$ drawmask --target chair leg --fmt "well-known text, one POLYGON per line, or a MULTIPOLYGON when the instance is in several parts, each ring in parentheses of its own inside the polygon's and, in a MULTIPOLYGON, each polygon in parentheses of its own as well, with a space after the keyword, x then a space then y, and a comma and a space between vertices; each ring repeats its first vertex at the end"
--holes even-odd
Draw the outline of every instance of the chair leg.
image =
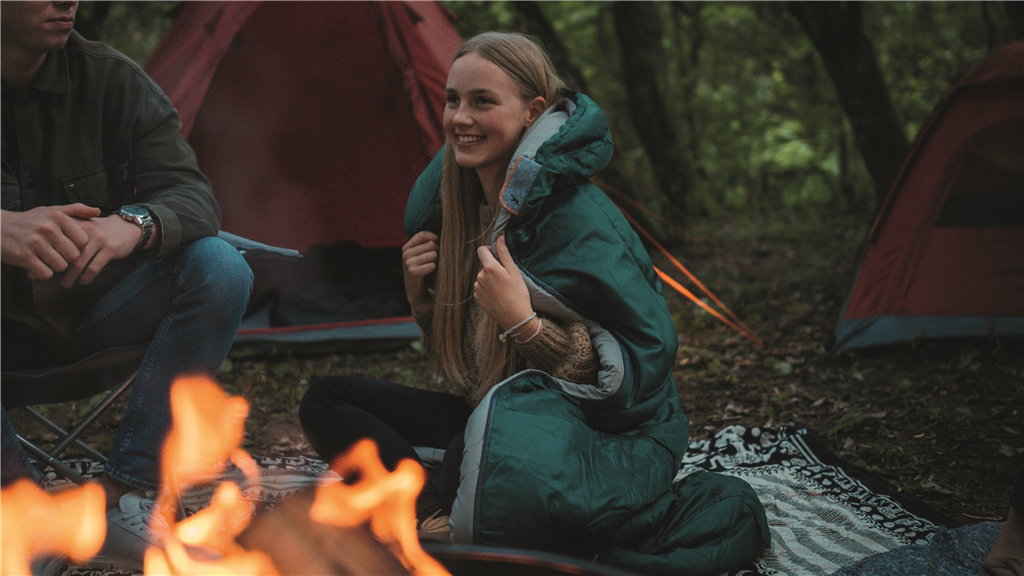
POLYGON ((51 452, 54 457, 58 456, 69 446, 79 438, 86 428, 90 425, 122 394, 131 384, 136 374, 133 374, 115 389, 98 405, 74 428, 70 431, 67 435, 51 452))
MULTIPOLYGON (((63 438, 67 437, 69 433, 32 408, 24 407, 21 409, 34 421, 58 436, 59 438, 63 438)), ((83 442, 76 439, 73 444, 79 449, 83 451, 90 457, 102 463, 106 463, 106 457, 94 449, 83 442)), ((56 457, 59 454, 52 454, 56 457)))
POLYGON ((30 408, 25 407, 32 419, 55 433, 61 435, 61 439, 51 451, 47 452, 19 435, 18 438, 26 450, 38 458, 43 462, 42 469, 49 465, 59 474, 78 484, 83 484, 88 480, 58 459, 67 448, 73 444, 85 450, 90 457, 96 458, 102 463, 106 464, 106 458, 101 454, 79 440, 86 428, 90 425, 119 397, 125 392, 134 380, 134 373, 112 391, 69 432, 64 432, 61 428, 30 408))
POLYGON ((79 485, 85 484, 88 480, 73 469, 49 454, 20 435, 17 435, 18 439, 26 451, 38 458, 44 464, 40 467, 44 469, 47 466, 51 466, 57 473, 66 478, 79 485))

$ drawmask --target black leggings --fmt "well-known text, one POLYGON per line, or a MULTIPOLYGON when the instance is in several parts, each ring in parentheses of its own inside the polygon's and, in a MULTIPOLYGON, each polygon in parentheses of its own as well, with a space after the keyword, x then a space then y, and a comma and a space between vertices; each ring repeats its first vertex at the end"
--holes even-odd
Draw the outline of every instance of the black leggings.
POLYGON ((421 520, 439 510, 449 515, 458 489, 466 423, 472 411, 462 396, 417 389, 388 382, 349 376, 328 376, 314 382, 303 397, 299 411, 300 421, 307 439, 321 458, 329 462, 362 438, 369 438, 377 443, 382 461, 388 470, 394 470, 400 460, 406 458, 422 463, 412 446, 446 449, 441 468, 427 471, 427 481, 417 501, 417 517, 421 520))

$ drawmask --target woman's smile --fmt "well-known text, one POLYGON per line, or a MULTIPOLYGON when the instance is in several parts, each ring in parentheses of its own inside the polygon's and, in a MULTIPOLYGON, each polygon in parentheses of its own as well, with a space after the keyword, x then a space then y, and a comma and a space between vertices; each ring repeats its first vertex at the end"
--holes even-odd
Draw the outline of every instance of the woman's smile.
POLYGON ((485 139, 485 136, 476 135, 472 135, 456 134, 457 142, 459 144, 463 144, 468 145, 477 143, 485 139))

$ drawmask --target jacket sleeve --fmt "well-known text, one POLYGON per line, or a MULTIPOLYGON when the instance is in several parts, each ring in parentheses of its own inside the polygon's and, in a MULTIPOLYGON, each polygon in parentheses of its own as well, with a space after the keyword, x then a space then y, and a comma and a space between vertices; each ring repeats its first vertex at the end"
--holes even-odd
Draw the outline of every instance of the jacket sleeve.
POLYGON ((133 202, 146 207, 159 220, 162 232, 157 257, 162 258, 178 249, 181 245, 207 236, 216 235, 219 231, 221 215, 209 182, 199 169, 194 153, 181 135, 181 125, 179 117, 169 100, 154 82, 138 69, 136 78, 139 106, 132 124, 132 176, 135 187, 135 198, 133 202))

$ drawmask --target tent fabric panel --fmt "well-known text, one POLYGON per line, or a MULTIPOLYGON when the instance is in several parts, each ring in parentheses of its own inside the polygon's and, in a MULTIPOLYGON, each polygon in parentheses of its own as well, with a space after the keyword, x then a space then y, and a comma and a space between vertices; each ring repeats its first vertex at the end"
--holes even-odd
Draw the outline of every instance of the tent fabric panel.
POLYGON ((846 314, 847 318, 860 318, 895 313, 906 299, 906 291, 918 261, 921 257, 950 187, 956 179, 964 158, 963 145, 973 134, 1021 115, 1022 97, 1018 90, 999 90, 996 95, 979 88, 962 92, 962 97, 934 115, 938 122, 929 122, 929 133, 921 135, 901 173, 902 186, 892 189, 872 234, 871 244, 861 264, 861 272, 846 314))
POLYGON ((454 38, 456 51, 462 42, 450 24, 443 28, 436 23, 429 30, 423 14, 433 14, 443 9, 438 4, 428 3, 415 7, 407 3, 386 2, 376 4, 382 12, 387 41, 393 60, 398 68, 411 102, 415 118, 421 129, 420 134, 425 149, 433 153, 440 149, 443 142, 443 134, 436 127, 441 126, 445 87, 451 58, 445 56, 454 38), (432 50, 432 43, 439 45, 432 50))
POLYGON ((836 334, 835 350, 846 350, 906 342, 917 337, 934 338, 961 337, 1016 336, 1024 335, 1024 317, 952 316, 883 316, 870 318, 848 319, 840 322, 836 334))
POLYGON ((205 98, 190 139, 201 168, 210 180, 222 209, 224 230, 268 244, 305 251, 315 244, 355 241, 364 247, 401 246, 407 240, 401 221, 407 194, 431 152, 423 148, 408 96, 382 39, 380 12, 368 2, 267 2, 254 11, 225 54, 205 98))
POLYGON ((935 228, 931 233, 928 244, 917 266, 900 308, 900 312, 910 315, 1024 315, 1024 228, 935 228))
POLYGON ((447 76, 447 72, 457 52, 463 44, 463 40, 454 27, 455 16, 450 12, 439 2, 426 2, 415 1, 401 3, 412 16, 412 21, 420 31, 416 38, 422 41, 422 45, 430 51, 434 59, 443 68, 442 89, 447 76))
POLYGON ((197 114, 222 57, 228 48, 234 36, 261 2, 191 2, 186 4, 172 26, 148 60, 145 69, 149 75, 161 88, 172 102, 177 110, 183 126, 182 135, 187 139, 191 131, 197 114))
MULTIPOLYGON (((896 191, 902 189, 906 182, 911 181, 908 177, 912 160, 918 157, 928 144, 932 133, 940 123, 943 111, 950 107, 960 96, 960 91, 965 87, 992 83, 1007 83, 1013 86, 1019 85, 1019 80, 1024 74, 1024 42, 1015 42, 1001 48, 988 56, 968 72, 954 88, 939 101, 914 140, 907 157, 885 198, 869 237, 873 243, 877 233, 890 213, 893 202, 897 196, 896 191)), ((1009 108, 1003 111, 1011 117, 1020 117, 1019 106, 1015 109, 1009 108)))

